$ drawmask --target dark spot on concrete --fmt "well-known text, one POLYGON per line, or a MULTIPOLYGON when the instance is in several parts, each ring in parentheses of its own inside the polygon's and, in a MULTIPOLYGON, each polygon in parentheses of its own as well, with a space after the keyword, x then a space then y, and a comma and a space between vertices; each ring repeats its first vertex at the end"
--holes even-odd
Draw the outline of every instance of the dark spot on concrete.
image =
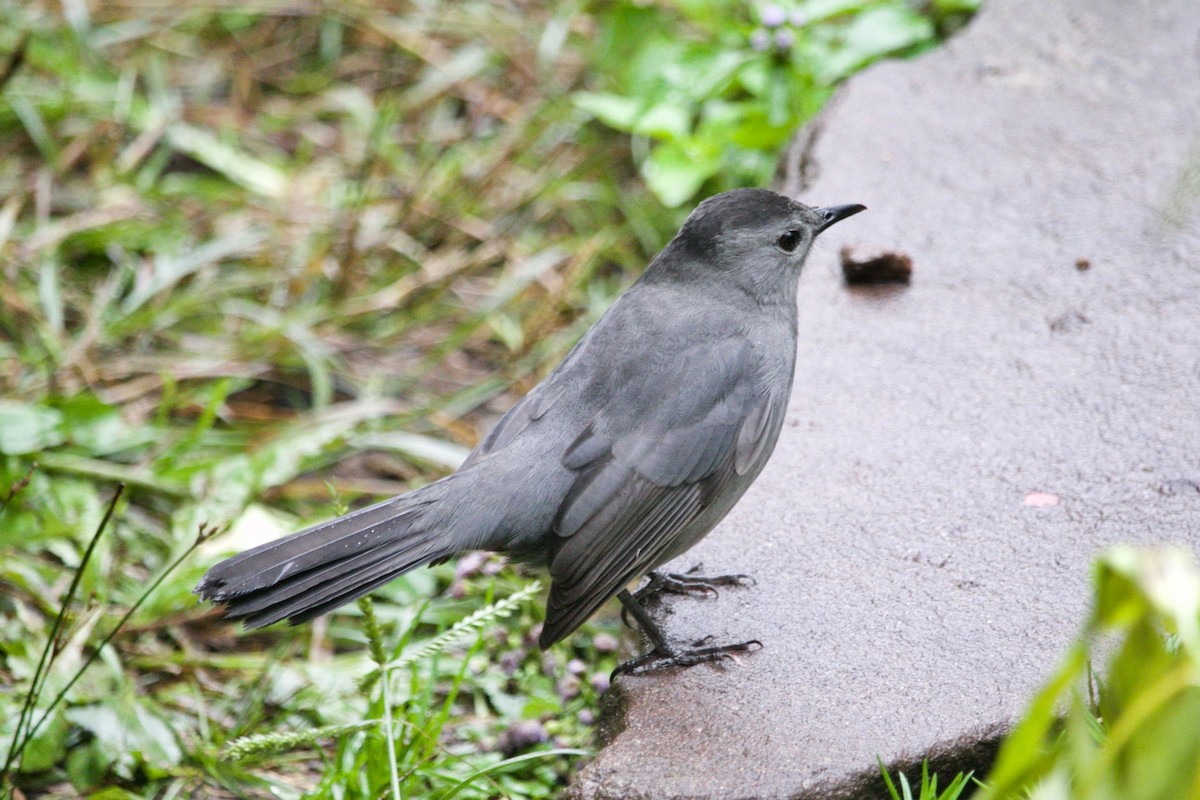
POLYGON ((1169 496, 1200 494, 1200 482, 1190 479, 1180 478, 1167 481, 1159 489, 1162 494, 1169 496))
POLYGON ((878 248, 868 250, 860 246, 848 245, 841 248, 840 255, 843 276, 848 285, 866 285, 896 283, 906 284, 910 282, 913 267, 911 257, 904 253, 878 248))
POLYGON ((1079 271, 1086 271, 1090 269, 1091 263, 1088 258, 1081 257, 1076 259, 1075 264, 1075 268, 1079 271))
POLYGON ((1080 329, 1084 326, 1090 324, 1091 320, 1081 312, 1072 310, 1065 313, 1049 321, 1049 326, 1052 331, 1063 333, 1068 332, 1072 332, 1080 329))

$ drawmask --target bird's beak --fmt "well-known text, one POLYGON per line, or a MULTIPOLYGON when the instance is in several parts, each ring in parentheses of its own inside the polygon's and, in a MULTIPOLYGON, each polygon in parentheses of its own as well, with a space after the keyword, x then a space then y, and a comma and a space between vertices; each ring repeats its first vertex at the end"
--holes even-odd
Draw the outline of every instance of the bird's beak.
POLYGON ((819 233, 836 223, 866 209, 865 205, 857 204, 849 204, 815 209, 822 220, 816 232, 819 233))

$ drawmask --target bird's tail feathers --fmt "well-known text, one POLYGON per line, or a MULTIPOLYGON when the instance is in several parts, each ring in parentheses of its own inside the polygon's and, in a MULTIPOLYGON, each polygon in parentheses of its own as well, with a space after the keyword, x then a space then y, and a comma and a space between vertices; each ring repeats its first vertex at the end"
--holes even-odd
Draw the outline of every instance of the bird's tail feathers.
POLYGON ((413 568, 456 555, 469 547, 460 546, 452 531, 441 530, 428 515, 429 506, 438 499, 428 491, 439 485, 434 483, 424 489, 377 504, 252 549, 221 562, 208 571, 194 590, 204 599, 226 605, 226 618, 243 619, 247 627, 258 628, 285 619, 294 624, 309 620, 357 598, 413 568))

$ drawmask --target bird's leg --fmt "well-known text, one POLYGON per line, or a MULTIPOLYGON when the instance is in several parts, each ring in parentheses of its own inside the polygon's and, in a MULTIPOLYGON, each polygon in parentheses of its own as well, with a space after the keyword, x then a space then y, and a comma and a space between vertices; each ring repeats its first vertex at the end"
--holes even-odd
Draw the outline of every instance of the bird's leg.
POLYGON ((697 565, 685 573, 666 573, 654 571, 648 574, 648 583, 634 593, 634 598, 640 601, 661 593, 710 595, 715 598, 719 595, 716 586, 752 586, 755 582, 751 576, 743 574, 734 574, 714 576, 702 576, 696 574, 703 566, 697 565))
MULTIPOLYGON (((695 574, 702 568, 702 564, 698 564, 684 573, 669 573, 654 571, 647 574, 647 583, 632 594, 633 598, 641 604, 662 594, 702 595, 714 598, 720 597, 716 586, 737 586, 746 587, 755 585, 754 577, 744 574, 734 574, 715 576, 702 576, 695 574)), ((624 624, 628 625, 627 608, 623 606, 621 617, 624 624)))
MULTIPOLYGON (((633 616, 653 645, 650 651, 618 666, 612 674, 613 678, 622 673, 635 674, 671 667, 682 667, 734 658, 734 653, 752 651, 762 648, 761 642, 754 640, 728 645, 685 648, 678 648, 671 645, 659 627, 654 623, 633 594, 623 589, 617 596, 624 608, 633 616)), ((708 641, 707 637, 696 644, 708 641)))

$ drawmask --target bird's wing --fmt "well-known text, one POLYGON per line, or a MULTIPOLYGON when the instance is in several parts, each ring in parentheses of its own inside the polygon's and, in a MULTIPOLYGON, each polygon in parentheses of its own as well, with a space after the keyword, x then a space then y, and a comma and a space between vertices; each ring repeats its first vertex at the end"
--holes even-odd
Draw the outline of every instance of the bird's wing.
MULTIPOLYGON (((753 348, 745 338, 731 337, 692 347, 668 361, 648 358, 640 375, 613 374, 612 382, 623 387, 565 452, 562 462, 575 477, 556 515, 550 565, 552 585, 540 644, 545 648, 569 634, 625 585, 654 566, 676 544, 678 535, 706 509, 725 482, 748 471, 761 454, 769 435, 768 419, 781 408, 759 384, 753 348)), ((622 359, 618 373, 638 363, 637 359, 622 359)))
POLYGON ((587 361, 578 357, 587 349, 592 336, 590 331, 573 347, 549 376, 523 397, 503 416, 468 456, 459 469, 465 469, 489 457, 509 445, 534 422, 540 419, 566 394, 580 383, 578 361, 587 361))
POLYGON ((496 424, 463 462, 459 469, 466 469, 487 458, 494 453, 502 449, 548 411, 562 392, 561 386, 550 386, 539 384, 512 407, 496 424))

